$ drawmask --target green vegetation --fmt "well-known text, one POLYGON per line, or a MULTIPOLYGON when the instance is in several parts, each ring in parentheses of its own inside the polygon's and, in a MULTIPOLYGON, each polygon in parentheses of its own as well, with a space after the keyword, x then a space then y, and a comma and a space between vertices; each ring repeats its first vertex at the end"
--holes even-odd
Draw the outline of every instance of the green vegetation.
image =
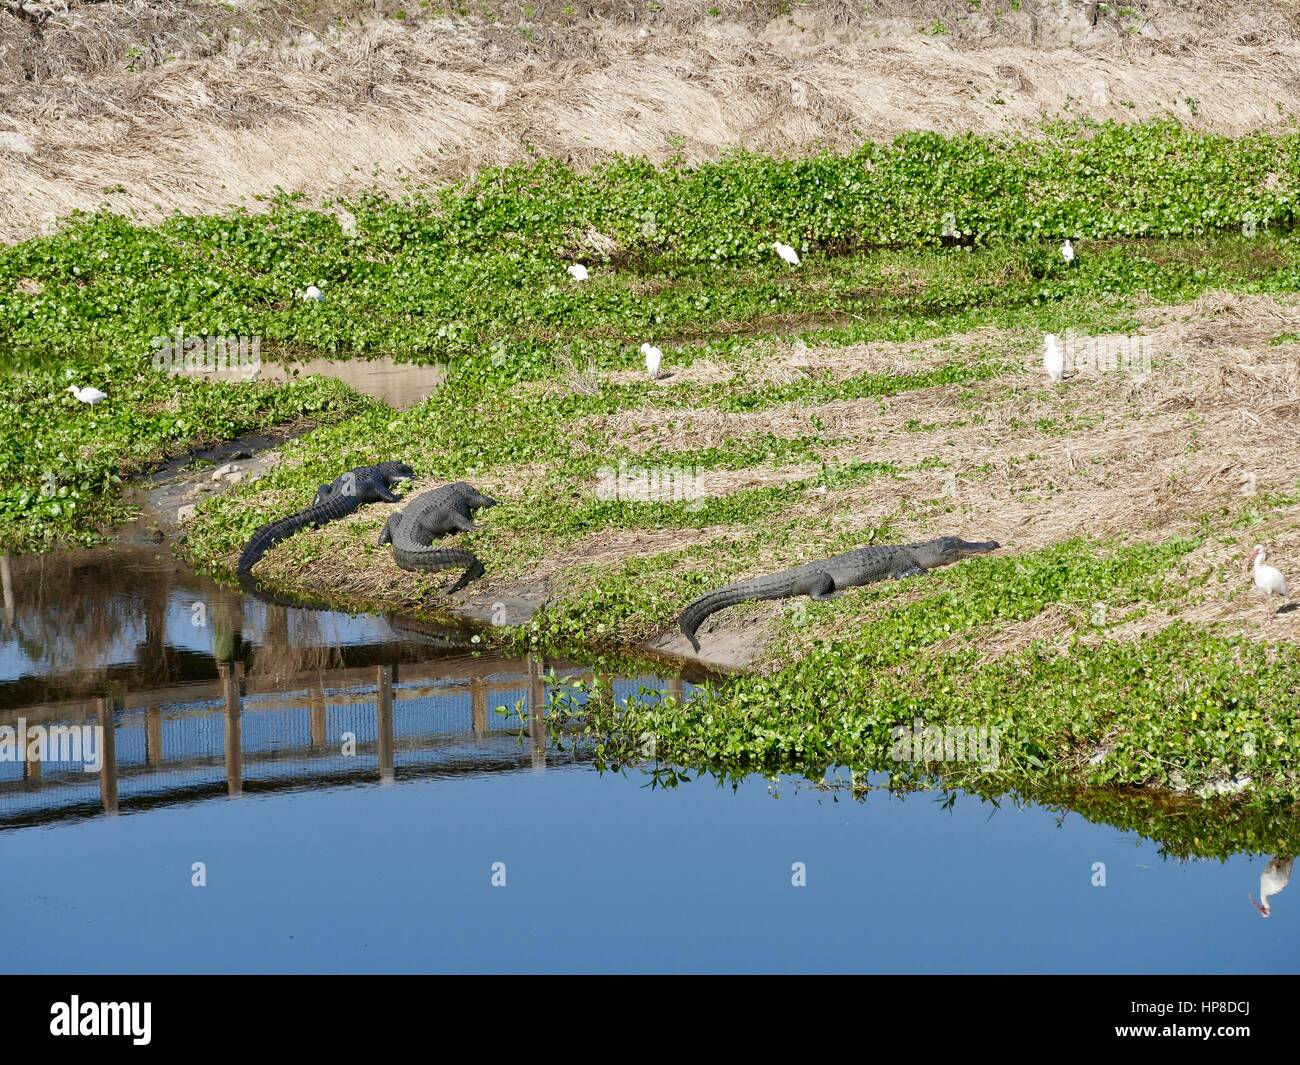
MULTIPOLYGON (((0 405, 25 408, 62 374, 149 407, 164 405, 175 418, 87 415, 60 401, 11 420, 9 460, 0 471, 4 542, 24 549, 52 544, 112 513, 116 482, 150 460, 223 432, 351 409, 341 392, 297 385, 274 392, 159 381, 149 364, 154 337, 175 335, 261 337, 264 356, 322 353, 449 362, 456 387, 434 406, 481 402, 508 382, 553 376, 559 356, 605 368, 625 365, 641 340, 675 344, 674 364, 742 351, 757 338, 798 330, 817 343, 934 336, 984 324, 1038 330, 1120 328, 1137 294, 1174 302, 1214 287, 1292 291, 1300 278, 1300 258, 1292 238, 1265 232, 1292 224, 1300 136, 1263 134, 1232 140, 1158 123, 1052 125, 1035 141, 914 133, 851 153, 782 160, 743 154, 694 168, 618 160, 582 175, 552 161, 488 172, 443 191, 415 190, 404 202, 368 197, 342 206, 350 222, 284 198, 264 214, 172 219, 152 228, 107 213, 83 217, 57 235, 0 250, 0 364, 21 372, 0 383, 0 405), (1062 263, 1054 246, 1066 234, 1089 241, 1074 270, 1062 263), (789 269, 770 250, 776 239, 794 244, 807 259, 789 269), (1262 235, 1189 242, 1251 221, 1262 235), (65 465, 54 499, 39 501, 45 471, 65 465), (592 266, 592 281, 576 285, 563 270, 574 259, 592 266), (310 282, 324 288, 324 303, 303 303, 297 295, 310 282)), ((729 388, 674 388, 675 401, 733 411, 782 402, 872 396, 997 373, 995 362, 916 374, 816 380, 729 396, 729 388)), ((464 438, 448 457, 463 460, 470 447, 464 438)))

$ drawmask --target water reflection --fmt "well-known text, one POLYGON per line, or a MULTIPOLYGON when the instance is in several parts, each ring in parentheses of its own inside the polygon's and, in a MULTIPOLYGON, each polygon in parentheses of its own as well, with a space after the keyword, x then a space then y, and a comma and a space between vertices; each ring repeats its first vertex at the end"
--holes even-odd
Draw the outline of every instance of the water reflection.
MULTIPOLYGON (((473 654, 468 632, 398 619, 302 609, 219 585, 180 566, 163 552, 135 546, 6 560, 7 616, 0 644, 0 728, 12 728, 21 740, 34 729, 89 725, 101 728, 100 759, 94 772, 88 759, 0 761, 0 828, 255 792, 546 767, 551 756, 544 716, 551 684, 592 676, 583 665, 544 659, 508 660, 473 654)), ((665 686, 664 679, 645 676, 614 683, 615 691, 665 686)), ((561 756, 569 761, 584 757, 570 750, 561 756)))
POLYGON ((1261 873, 1259 884, 1260 901, 1256 904, 1253 898, 1250 899, 1262 917, 1270 917, 1272 908, 1268 899, 1284 890, 1290 880, 1294 858, 1284 858, 1272 857, 1261 873))
POLYGON ((296 362, 261 361, 236 371, 217 371, 204 375, 221 380, 281 382, 312 375, 319 375, 339 380, 360 392, 378 399, 401 411, 422 402, 443 386, 448 375, 445 364, 423 365, 396 362, 392 357, 340 359, 314 358, 296 362))

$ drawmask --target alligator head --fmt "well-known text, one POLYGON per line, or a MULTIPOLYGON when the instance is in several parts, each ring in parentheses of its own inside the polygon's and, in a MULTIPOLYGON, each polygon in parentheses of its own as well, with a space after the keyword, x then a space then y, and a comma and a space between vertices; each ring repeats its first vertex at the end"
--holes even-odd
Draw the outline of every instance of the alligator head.
POLYGON ((949 535, 923 542, 908 545, 908 549, 922 567, 928 569, 953 563, 971 555, 989 553, 1000 548, 998 541, 967 541, 949 535))

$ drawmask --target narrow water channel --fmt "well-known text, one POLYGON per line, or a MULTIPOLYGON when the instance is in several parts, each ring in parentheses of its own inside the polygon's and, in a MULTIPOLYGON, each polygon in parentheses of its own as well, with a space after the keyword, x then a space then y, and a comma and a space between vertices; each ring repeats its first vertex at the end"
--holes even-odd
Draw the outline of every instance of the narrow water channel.
MULTIPOLYGON (((7 561, 0 647, 0 727, 99 724, 110 739, 92 760, 0 763, 0 905, 7 917, 0 971, 489 971, 510 970, 1289 971, 1300 949, 1300 894, 1275 893, 1268 921, 1252 905, 1271 854, 1237 855, 1224 862, 1167 860, 1156 843, 1071 813, 960 796, 949 806, 924 793, 901 799, 875 789, 855 800, 834 773, 826 782, 756 777, 723 786, 706 775, 663 788, 651 765, 601 773, 581 746, 554 742, 541 723, 551 684, 592 674, 584 663, 477 655, 467 633, 387 618, 272 606, 188 571, 163 546, 122 546, 7 561)), ((664 690, 690 698, 692 681, 651 671, 612 679, 617 694, 664 690)))

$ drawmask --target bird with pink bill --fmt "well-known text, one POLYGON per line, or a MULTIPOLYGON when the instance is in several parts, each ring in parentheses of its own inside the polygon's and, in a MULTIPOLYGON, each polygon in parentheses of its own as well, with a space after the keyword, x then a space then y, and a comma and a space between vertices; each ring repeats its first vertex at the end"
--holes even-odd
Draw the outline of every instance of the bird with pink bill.
POLYGON ((1288 885, 1291 875, 1294 858, 1283 859, 1274 857, 1267 864, 1260 877, 1260 901, 1256 903, 1252 895, 1249 899, 1263 918, 1271 916, 1270 897, 1279 893, 1288 885))

